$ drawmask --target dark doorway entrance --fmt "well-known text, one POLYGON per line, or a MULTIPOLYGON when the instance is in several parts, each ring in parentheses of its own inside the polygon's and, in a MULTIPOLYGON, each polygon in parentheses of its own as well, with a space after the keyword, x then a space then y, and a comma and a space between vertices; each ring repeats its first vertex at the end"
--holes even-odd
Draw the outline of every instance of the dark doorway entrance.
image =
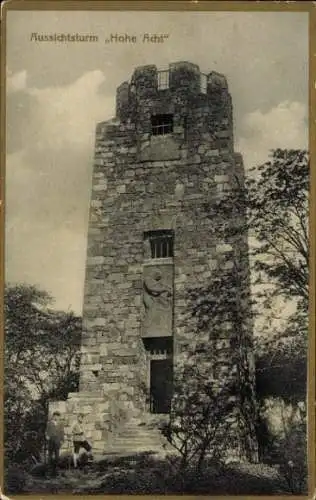
POLYGON ((161 359, 159 360, 151 360, 150 365, 150 379, 151 413, 169 413, 170 411, 172 394, 172 380, 173 376, 172 359, 161 359))

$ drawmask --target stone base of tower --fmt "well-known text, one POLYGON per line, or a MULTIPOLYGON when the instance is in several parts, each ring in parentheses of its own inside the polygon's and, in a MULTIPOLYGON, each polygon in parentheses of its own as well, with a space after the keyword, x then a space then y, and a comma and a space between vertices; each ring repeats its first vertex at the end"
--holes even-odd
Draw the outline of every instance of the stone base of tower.
POLYGON ((124 408, 115 401, 107 401, 99 393, 91 393, 80 392, 70 394, 67 401, 55 401, 49 403, 49 412, 50 416, 55 411, 60 411, 65 427, 65 440, 61 449, 61 454, 73 454, 71 428, 79 413, 85 415, 85 427, 87 440, 92 444, 93 453, 96 458, 106 455, 133 455, 146 452, 161 456, 174 452, 174 450, 161 433, 157 424, 157 416, 146 414, 134 408, 124 408))
MULTIPOLYGON (((174 454, 178 454, 175 448, 168 442, 159 429, 160 423, 168 421, 168 415, 156 415, 138 410, 134 408, 127 408, 117 400, 110 400, 100 393, 96 392, 71 393, 66 401, 54 401, 49 403, 49 412, 50 416, 55 411, 59 411, 65 426, 65 440, 61 449, 61 454, 73 454, 73 445, 71 433, 71 427, 77 418, 78 414, 84 414, 86 437, 92 443, 93 453, 96 458, 108 455, 131 456, 141 453, 151 453, 158 457, 174 454)), ((237 428, 231 428, 230 444, 222 453, 220 460, 226 463, 234 462, 245 463, 250 462, 255 464, 258 460, 258 454, 255 440, 250 440, 246 443, 241 439, 237 428)))
POLYGON ((109 443, 116 430, 127 420, 137 415, 138 411, 133 408, 127 408, 117 400, 107 398, 100 392, 86 392, 70 393, 66 401, 52 401, 49 405, 49 416, 55 411, 60 411, 64 425, 65 431, 65 440, 62 447, 61 452, 72 452, 73 448, 71 430, 79 414, 84 414, 84 425, 86 437, 92 443, 94 454, 101 455, 106 452, 109 443))

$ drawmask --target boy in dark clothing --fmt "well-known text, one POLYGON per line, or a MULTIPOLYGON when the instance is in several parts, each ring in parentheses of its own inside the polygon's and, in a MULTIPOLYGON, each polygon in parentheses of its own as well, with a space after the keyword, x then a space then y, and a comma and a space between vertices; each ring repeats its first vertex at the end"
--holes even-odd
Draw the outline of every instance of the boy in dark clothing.
POLYGON ((50 469, 54 475, 56 475, 61 445, 64 440, 64 427, 61 421, 61 415, 58 411, 54 412, 50 421, 48 422, 46 430, 46 438, 48 442, 48 464, 50 469))

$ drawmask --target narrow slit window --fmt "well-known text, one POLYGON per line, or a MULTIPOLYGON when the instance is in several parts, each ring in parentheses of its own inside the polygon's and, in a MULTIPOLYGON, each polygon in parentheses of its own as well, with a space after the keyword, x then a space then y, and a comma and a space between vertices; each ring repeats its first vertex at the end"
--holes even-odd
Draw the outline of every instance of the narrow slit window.
POLYGON ((173 115, 169 114, 165 114, 163 115, 156 115, 152 116, 151 120, 152 130, 152 135, 164 135, 169 134, 173 132, 173 115))
POLYGON ((183 132, 184 140, 186 141, 188 138, 188 117, 186 116, 184 116, 183 121, 183 132))
POLYGON ((158 74, 158 90, 162 90, 170 88, 169 87, 169 70, 165 70, 163 71, 159 71, 158 74))
POLYGON ((174 249, 173 235, 171 231, 152 231, 145 234, 145 240, 149 241, 150 249, 150 257, 153 259, 168 258, 173 257, 174 249))

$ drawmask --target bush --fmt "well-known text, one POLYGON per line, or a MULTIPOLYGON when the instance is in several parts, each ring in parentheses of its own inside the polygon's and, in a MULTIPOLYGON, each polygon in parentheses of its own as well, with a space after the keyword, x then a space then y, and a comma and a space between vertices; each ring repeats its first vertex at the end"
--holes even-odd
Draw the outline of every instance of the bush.
POLYGON ((27 476, 25 472, 20 465, 14 464, 5 469, 5 490, 7 494, 13 494, 17 493, 20 494, 26 491, 27 476))
POLYGON ((292 494, 300 494, 307 493, 307 477, 308 473, 307 466, 307 450, 306 427, 299 423, 297 423, 292 425, 282 440, 276 443, 276 455, 278 459, 280 472, 285 479, 292 494))
POLYGON ((265 432, 265 439, 262 443, 262 458, 265 463, 277 467, 280 473, 286 482, 288 490, 293 494, 302 494, 307 493, 307 477, 308 473, 307 466, 307 441, 306 410, 304 404, 300 403, 297 405, 288 406, 286 412, 283 406, 281 413, 281 422, 279 432, 272 431, 263 415, 260 416, 263 423, 265 422, 264 428, 265 432))

